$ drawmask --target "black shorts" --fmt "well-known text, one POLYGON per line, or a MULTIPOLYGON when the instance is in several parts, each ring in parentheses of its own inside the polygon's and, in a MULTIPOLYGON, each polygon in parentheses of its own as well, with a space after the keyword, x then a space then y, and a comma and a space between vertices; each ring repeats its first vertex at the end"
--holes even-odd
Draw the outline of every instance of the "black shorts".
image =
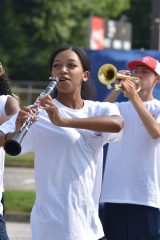
POLYGON ((160 209, 141 205, 127 204, 119 204, 105 203, 103 207, 102 216, 102 222, 104 230, 107 240, 160 240, 160 209))

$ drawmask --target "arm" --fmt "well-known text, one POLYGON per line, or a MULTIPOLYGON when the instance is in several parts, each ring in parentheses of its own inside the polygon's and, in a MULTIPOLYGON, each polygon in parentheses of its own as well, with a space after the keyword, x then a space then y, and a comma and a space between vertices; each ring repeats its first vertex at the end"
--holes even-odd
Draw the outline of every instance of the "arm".
POLYGON ((136 90, 135 85, 132 81, 130 81, 126 80, 128 81, 123 81, 123 86, 125 90, 125 93, 128 97, 134 106, 142 121, 145 127, 150 135, 153 139, 156 139, 160 137, 160 123, 157 123, 153 116, 150 113, 145 107, 143 103, 136 90))
MULTIPOLYGON (((5 109, 6 115, 0 118, 0 125, 11 118, 15 113, 19 111, 20 108, 19 103, 19 102, 16 97, 10 96, 8 96, 5 106, 5 109)), ((1 88, 1 95, 12 95, 12 93, 8 85, 8 79, 7 75, 6 75, 2 65, 0 62, 0 74, 1 88)), ((7 137, 4 132, 0 131, 0 146, 3 146, 5 142, 7 137)), ((11 133, 10 135, 10 140, 13 137, 11 133)))
POLYGON ((0 132, 0 147, 4 145, 5 141, 5 133, 1 131, 0 132))
POLYGON ((3 133, 5 132, 0 131, 0 147, 2 147, 7 140, 11 140, 15 135, 15 132, 7 134, 3 133))
POLYGON ((19 108, 19 103, 17 99, 15 97, 9 96, 7 99, 5 106, 5 108, 6 116, 1 117, 0 120, 0 124, 1 124, 9 119, 10 119, 11 116, 15 114, 15 113, 19 111, 20 107, 19 108))
POLYGON ((61 118, 60 116, 55 120, 51 121, 58 126, 65 127, 78 128, 90 130, 94 131, 109 132, 118 132, 122 129, 123 125, 123 121, 122 121, 121 117, 117 116, 105 116, 89 118, 75 118, 71 119, 65 118, 61 118))
MULTIPOLYGON (((43 101, 43 107, 47 112, 50 119, 52 123, 58 126, 63 127, 78 128, 91 130, 96 131, 111 132, 115 133, 120 131, 121 130, 123 126, 123 122, 122 118, 118 115, 106 116, 97 117, 89 118, 76 118, 70 119, 61 117, 61 116, 57 107, 52 100, 53 99, 49 96, 45 96, 42 100, 39 101, 43 101), (47 107, 45 106, 47 103, 47 107)), ((34 114, 36 110, 27 108, 25 108, 20 110, 17 116, 14 116, 14 121, 10 122, 12 121, 10 120, 3 124, 0 133, 0 146, 4 145, 5 141, 10 140, 13 138, 22 126, 24 122, 32 113, 34 114), (12 129, 12 130, 7 132, 7 129, 12 129), (5 133, 7 133, 10 132, 9 134, 5 135, 5 133), (7 123, 9 126, 5 127, 7 123), (3 130, 4 128, 4 132, 2 132, 3 130)), ((36 116, 35 118, 35 122, 37 120, 36 116)))
POLYGON ((111 116, 102 116, 86 118, 74 118, 70 119, 70 118, 62 118, 57 107, 52 100, 53 99, 49 96, 46 96, 40 100, 40 104, 46 111, 52 123, 58 126, 63 127, 67 127, 78 128, 96 131, 107 132, 118 132, 122 129, 123 125, 123 121, 121 117, 117 115, 111 116))
MULTIPOLYGON (((34 108, 33 110, 32 110, 28 108, 24 108, 23 111, 21 108, 18 113, 13 115, 9 120, 4 122, 0 128, 0 146, 3 146, 4 144, 7 140, 11 140, 17 133, 21 128, 24 123, 32 113, 34 114, 35 112, 34 108)), ((37 119, 36 117, 34 121, 38 120, 37 119)))
POLYGON ((115 90, 114 88, 111 93, 104 99, 104 102, 109 102, 114 103, 119 95, 120 94, 120 90, 115 90))
MULTIPOLYGON (((9 96, 5 105, 5 107, 6 115, 0 118, 0 125, 9 120, 15 113, 19 111, 20 107, 19 108, 19 103, 17 99, 13 97, 9 96)), ((1 131, 0 132, 0 146, 3 146, 5 142, 8 138, 9 137, 4 135, 6 134, 1 131)), ((11 134, 10 139, 14 136, 12 135, 11 134)))
POLYGON ((150 135, 153 139, 156 139, 160 137, 160 123, 157 123, 153 116, 150 113, 145 107, 142 101, 138 95, 137 94, 134 98, 130 99, 132 102, 142 121, 145 127, 150 135))

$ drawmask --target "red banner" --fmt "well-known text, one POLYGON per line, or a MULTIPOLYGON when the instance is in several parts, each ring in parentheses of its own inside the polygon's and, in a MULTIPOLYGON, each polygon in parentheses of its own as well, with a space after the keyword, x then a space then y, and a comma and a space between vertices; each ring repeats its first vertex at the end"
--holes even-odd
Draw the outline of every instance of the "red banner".
POLYGON ((91 17, 90 22, 90 48, 96 50, 104 49, 104 45, 105 31, 105 20, 103 18, 97 17, 91 17))

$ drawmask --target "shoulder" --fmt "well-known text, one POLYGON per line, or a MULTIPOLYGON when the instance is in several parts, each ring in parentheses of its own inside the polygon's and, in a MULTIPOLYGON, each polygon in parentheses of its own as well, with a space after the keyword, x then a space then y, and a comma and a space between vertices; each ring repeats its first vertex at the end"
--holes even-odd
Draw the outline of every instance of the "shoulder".
POLYGON ((132 105, 133 104, 129 101, 125 101, 121 102, 115 102, 118 108, 121 109, 126 109, 126 108, 130 109, 132 105))
POLYGON ((11 96, 7 95, 0 95, 0 101, 3 102, 1 101, 6 102, 7 100, 7 99, 11 96))
POLYGON ((97 107, 109 107, 116 106, 116 103, 104 102, 96 101, 88 100, 84 100, 86 106, 87 105, 89 108, 90 106, 97 107))
POLYGON ((160 100, 156 99, 154 99, 153 102, 154 105, 160 106, 160 100))
POLYGON ((144 103, 145 107, 149 110, 150 109, 155 110, 159 110, 160 108, 160 100, 156 99, 153 99, 153 100, 145 102, 144 103))
POLYGON ((108 115, 119 115, 119 111, 117 105, 115 103, 105 102, 95 101, 85 100, 85 107, 89 110, 93 112, 97 113, 97 115, 103 114, 108 115))
POLYGON ((6 113, 9 114, 13 114, 19 111, 20 108, 18 99, 12 96, 8 96, 5 106, 6 113))

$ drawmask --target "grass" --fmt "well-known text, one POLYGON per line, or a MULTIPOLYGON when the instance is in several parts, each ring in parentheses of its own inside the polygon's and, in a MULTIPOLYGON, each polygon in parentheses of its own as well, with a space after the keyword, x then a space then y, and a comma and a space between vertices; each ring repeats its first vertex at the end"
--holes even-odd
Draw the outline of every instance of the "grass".
POLYGON ((16 156, 14 156, 14 157, 7 154, 6 153, 5 162, 5 166, 20 166, 33 167, 34 163, 34 155, 33 153, 29 153, 27 154, 16 156))
MULTIPOLYGON (((30 214, 31 210, 35 200, 35 193, 34 191, 18 190, 5 190, 4 194, 5 208, 6 213, 26 214, 30 214)), ((12 157, 6 154, 5 161, 5 166, 10 166, 29 167, 33 167, 34 157, 33 153, 29 153, 24 155, 12 157)))
POLYGON ((13 191, 5 191, 4 193, 5 209, 6 213, 30 213, 35 200, 35 192, 33 191, 15 190, 11 190, 13 191))

